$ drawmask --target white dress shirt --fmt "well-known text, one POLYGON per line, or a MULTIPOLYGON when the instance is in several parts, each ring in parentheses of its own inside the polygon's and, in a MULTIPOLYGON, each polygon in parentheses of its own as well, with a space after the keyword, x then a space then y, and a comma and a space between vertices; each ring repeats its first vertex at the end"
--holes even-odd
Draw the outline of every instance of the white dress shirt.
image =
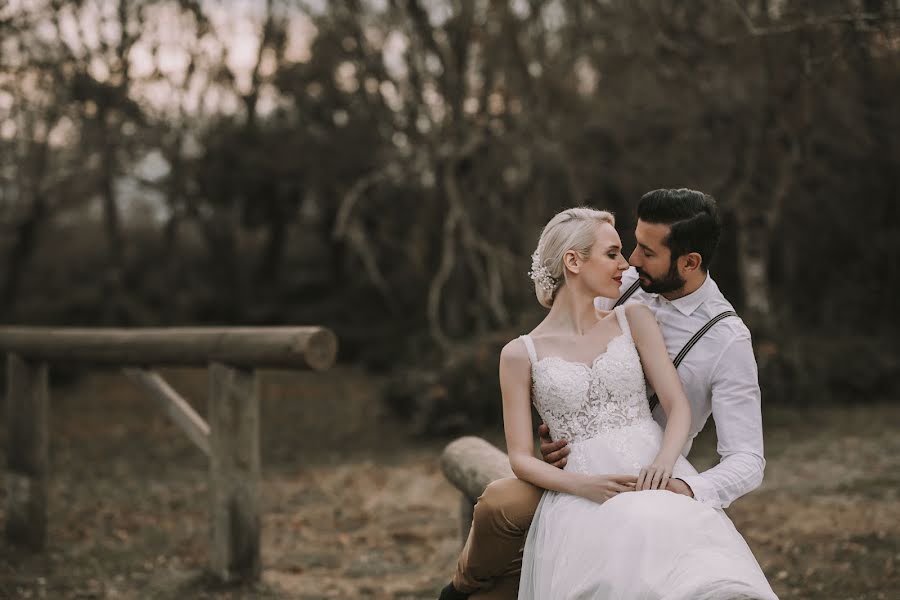
MULTIPOLYGON (((689 440, 682 453, 686 456, 695 438, 712 413, 715 422, 720 460, 718 465, 696 476, 684 478, 698 501, 720 508, 728 507, 734 500, 758 487, 763 480, 764 463, 760 389, 749 330, 738 317, 727 317, 714 325, 688 353, 677 369, 692 410, 692 421, 689 440)), ((625 303, 642 302, 654 313, 661 329, 670 357, 674 358, 692 336, 713 317, 725 311, 734 310, 708 274, 703 284, 695 292, 673 301, 666 300, 662 295, 645 293, 640 287, 625 303)), ((637 279, 637 271, 632 267, 623 274, 622 293, 637 279)), ((594 303, 600 310, 610 310, 616 300, 598 297, 594 303)), ((666 416, 661 406, 657 404, 652 417, 665 428, 666 416)))

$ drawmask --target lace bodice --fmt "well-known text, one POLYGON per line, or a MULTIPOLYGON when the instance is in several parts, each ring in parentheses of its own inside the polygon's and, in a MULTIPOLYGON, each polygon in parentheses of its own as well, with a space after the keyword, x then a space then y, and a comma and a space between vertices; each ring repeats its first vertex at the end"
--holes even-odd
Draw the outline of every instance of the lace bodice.
POLYGON ((611 430, 634 424, 640 420, 652 421, 647 398, 646 384, 638 353, 633 341, 623 307, 614 308, 622 333, 610 341, 605 352, 595 358, 591 365, 569 361, 552 355, 538 359, 533 342, 528 335, 522 336, 532 363, 532 401, 541 418, 548 425, 552 439, 565 438, 572 442, 588 439, 611 430))

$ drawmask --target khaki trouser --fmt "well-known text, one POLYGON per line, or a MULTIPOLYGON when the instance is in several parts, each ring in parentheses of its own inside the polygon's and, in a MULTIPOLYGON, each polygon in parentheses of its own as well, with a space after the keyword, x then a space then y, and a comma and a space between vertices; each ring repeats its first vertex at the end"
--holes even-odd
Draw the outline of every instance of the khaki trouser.
POLYGON ((543 491, 538 487, 516 478, 505 478, 490 483, 475 505, 472 527, 459 559, 456 573, 452 581, 456 590, 471 593, 472 600, 514 600, 517 595, 522 559, 522 553, 527 533, 543 491))

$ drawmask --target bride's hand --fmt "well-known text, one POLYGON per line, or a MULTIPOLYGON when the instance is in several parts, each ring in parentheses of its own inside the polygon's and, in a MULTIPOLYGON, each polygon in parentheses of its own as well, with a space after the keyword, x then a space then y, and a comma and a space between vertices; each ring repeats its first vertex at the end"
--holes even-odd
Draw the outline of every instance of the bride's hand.
POLYGON ((672 475, 673 465, 667 461, 657 458, 652 464, 642 468, 637 478, 635 488, 637 491, 648 490, 665 489, 672 475))
POLYGON ((634 491, 637 478, 631 475, 584 475, 578 490, 577 495, 599 503, 602 503, 621 493, 625 492, 634 491))

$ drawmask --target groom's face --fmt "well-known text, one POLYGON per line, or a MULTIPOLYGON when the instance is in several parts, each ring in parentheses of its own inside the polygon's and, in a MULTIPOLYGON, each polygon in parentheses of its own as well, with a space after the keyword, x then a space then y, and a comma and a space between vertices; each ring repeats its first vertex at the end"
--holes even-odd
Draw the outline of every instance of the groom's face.
POLYGON ((641 288, 648 293, 664 294, 682 288, 686 283, 679 273, 677 264, 677 260, 672 260, 671 252, 666 243, 670 230, 668 225, 638 220, 635 232, 636 246, 629 259, 629 263, 636 268, 640 279, 641 288))

